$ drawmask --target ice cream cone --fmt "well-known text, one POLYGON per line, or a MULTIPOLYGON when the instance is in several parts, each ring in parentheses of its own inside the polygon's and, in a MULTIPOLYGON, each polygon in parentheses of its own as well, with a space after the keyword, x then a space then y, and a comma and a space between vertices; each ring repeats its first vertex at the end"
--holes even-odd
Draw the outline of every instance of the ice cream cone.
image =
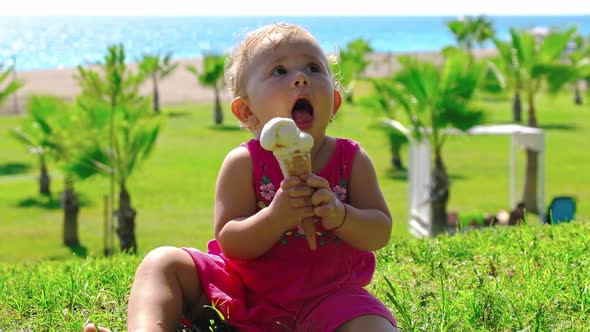
MULTIPOLYGON (((311 173, 311 155, 307 152, 296 151, 292 156, 282 156, 278 161, 283 174, 285 177, 290 176, 299 176, 311 173)), ((313 217, 309 217, 302 220, 301 224, 310 249, 312 250, 316 250, 315 225, 315 221, 313 217)))
MULTIPOLYGON (((311 148, 313 145, 313 138, 308 134, 299 130, 293 120, 288 118, 274 118, 267 123, 264 127, 261 134, 261 144, 264 149, 272 151, 279 164, 284 176, 300 176, 311 173, 311 148)), ((301 223, 306 239, 311 250, 316 250, 315 225, 315 220, 312 216, 302 220, 301 223)))
POLYGON ((287 156, 281 156, 281 158, 277 158, 283 174, 285 176, 300 176, 311 173, 311 156, 309 152, 295 151, 293 155, 287 156))

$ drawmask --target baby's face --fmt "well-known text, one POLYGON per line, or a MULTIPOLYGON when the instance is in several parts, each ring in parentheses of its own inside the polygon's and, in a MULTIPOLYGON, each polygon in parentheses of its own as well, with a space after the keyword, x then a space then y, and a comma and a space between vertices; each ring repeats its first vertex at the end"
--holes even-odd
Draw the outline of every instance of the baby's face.
MULTIPOLYGON (((252 53, 247 68, 245 84, 246 96, 251 110, 258 121, 258 125, 254 129, 254 133, 258 138, 261 128, 271 119, 277 117, 292 118, 300 129, 310 133, 316 142, 320 141, 333 114, 336 110, 334 100, 335 89, 328 62, 318 43, 310 35, 300 32, 277 43, 268 38, 263 41, 252 53)), ((270 37, 281 38, 275 35, 270 37)))

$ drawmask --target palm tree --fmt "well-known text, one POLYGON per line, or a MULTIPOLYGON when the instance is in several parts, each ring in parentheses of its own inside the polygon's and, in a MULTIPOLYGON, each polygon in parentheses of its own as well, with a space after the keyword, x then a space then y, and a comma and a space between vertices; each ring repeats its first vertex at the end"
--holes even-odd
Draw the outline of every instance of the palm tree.
POLYGON ((514 122, 518 123, 522 122, 522 101, 521 96, 523 89, 523 80, 521 76, 522 69, 520 67, 520 63, 516 58, 510 43, 501 41, 501 40, 494 38, 494 42, 499 53, 499 57, 495 60, 499 63, 499 67, 502 69, 503 74, 507 79, 508 84, 513 92, 512 108, 513 120, 514 122))
POLYGON ((33 95, 27 104, 29 116, 23 125, 13 131, 14 137, 26 145, 30 152, 39 156, 41 172, 40 180, 40 190, 42 194, 50 195, 50 179, 47 170, 47 158, 53 159, 64 167, 64 190, 61 196, 61 200, 64 213, 63 232, 63 244, 69 246, 76 246, 80 244, 78 233, 79 198, 74 189, 74 182, 75 174, 67 170, 67 166, 75 152, 76 148, 81 148, 82 137, 85 133, 80 130, 71 106, 61 99, 53 96, 41 96, 33 95))
MULTIPOLYGON (((564 51, 576 31, 575 27, 563 32, 555 30, 551 32, 541 40, 537 39, 531 32, 510 29, 511 40, 507 44, 506 48, 502 53, 506 52, 511 57, 502 57, 511 62, 506 66, 513 66, 513 80, 520 82, 514 88, 524 93, 528 107, 528 125, 532 127, 538 127, 535 99, 545 82, 552 91, 557 91, 565 84, 572 81, 574 76, 578 74, 570 65, 562 61, 564 51)), ((524 181, 523 201, 527 210, 533 212, 537 212, 537 196, 538 152, 531 150, 527 150, 525 182, 524 181)))
POLYGON ((397 57, 403 68, 395 76, 395 84, 391 85, 388 91, 390 98, 394 101, 407 113, 409 121, 408 132, 418 140, 425 139, 429 141, 434 156, 430 196, 432 219, 432 234, 436 235, 446 231, 447 223, 447 213, 446 209, 450 191, 450 184, 443 158, 442 150, 445 142, 452 129, 464 131, 483 122, 483 112, 475 107, 471 102, 476 91, 486 74, 486 62, 469 62, 469 56, 462 52, 448 52, 445 62, 442 67, 438 67, 431 63, 408 56, 397 57))
POLYGON ((573 39, 575 47, 568 55, 570 62, 574 68, 578 68, 580 76, 575 78, 573 83, 574 89, 574 103, 577 105, 582 105, 583 103, 582 94, 581 94, 579 81, 582 80, 590 81, 590 74, 584 72, 584 68, 588 65, 588 62, 590 58, 590 44, 580 35, 576 35, 573 39))
POLYGON ((159 97, 158 82, 172 73, 177 68, 178 64, 176 63, 171 63, 171 54, 169 53, 163 57, 159 54, 153 55, 146 54, 142 57, 139 68, 147 76, 151 77, 153 89, 153 109, 155 113, 160 113, 159 97))
POLYGON ((12 131, 13 137, 26 146, 30 153, 39 157, 40 174, 39 179, 39 194, 44 195, 51 196, 50 185, 51 181, 47 165, 48 158, 58 159, 63 150, 60 144, 60 139, 55 132, 56 128, 51 124, 55 119, 62 114, 64 102, 55 97, 32 95, 27 104, 28 117, 25 118, 22 125, 12 131))
POLYGON ((469 53, 473 60, 473 48, 476 44, 482 47, 486 42, 494 37, 495 31, 492 21, 485 16, 481 15, 474 18, 469 16, 455 20, 448 21, 447 26, 454 35, 458 45, 469 53))
POLYGON ((77 162, 71 165, 71 169, 84 178, 92 175, 98 172, 109 176, 111 180, 111 195, 110 206, 114 211, 115 184, 119 190, 118 208, 115 212, 118 222, 117 233, 119 237, 121 251, 137 253, 137 243, 135 235, 135 223, 136 211, 132 206, 131 198, 127 184, 130 177, 139 164, 147 158, 154 147, 161 125, 160 117, 154 115, 150 112, 148 99, 138 94, 139 86, 144 77, 142 73, 132 73, 125 63, 125 53, 122 45, 114 45, 109 48, 100 72, 78 67, 78 80, 82 90, 77 100, 86 120, 92 123, 87 126, 96 132, 95 138, 91 147, 87 148, 76 158, 77 162))
POLYGON ((373 87, 373 93, 362 97, 359 102, 365 109, 371 111, 377 116, 381 118, 385 117, 386 120, 381 119, 374 124, 375 129, 383 130, 388 140, 391 154, 391 162, 393 167, 397 170, 404 170, 401 150, 408 142, 407 134, 390 125, 390 119, 399 119, 399 115, 391 99, 388 90, 393 77, 387 78, 370 78, 369 81, 373 87))
POLYGON ((7 67, 4 71, 2 68, 0 65, 0 108, 7 98, 11 95, 15 93, 23 86, 23 82, 17 80, 13 80, 8 83, 4 83, 13 71, 14 67, 12 66, 7 67))
POLYGON ((191 65, 186 66, 187 70, 195 75, 201 85, 213 88, 214 90, 214 120, 216 125, 221 125, 223 122, 223 115, 220 100, 220 94, 219 90, 223 85, 223 83, 225 56, 211 54, 203 56, 203 69, 200 73, 195 66, 191 65))
POLYGON ((332 71, 338 78, 339 82, 344 88, 345 98, 349 103, 353 103, 354 98, 353 95, 354 86, 360 79, 362 74, 365 70, 369 63, 366 59, 366 55, 374 51, 367 40, 360 38, 348 43, 345 48, 339 51, 338 59, 337 63, 331 63, 332 71))

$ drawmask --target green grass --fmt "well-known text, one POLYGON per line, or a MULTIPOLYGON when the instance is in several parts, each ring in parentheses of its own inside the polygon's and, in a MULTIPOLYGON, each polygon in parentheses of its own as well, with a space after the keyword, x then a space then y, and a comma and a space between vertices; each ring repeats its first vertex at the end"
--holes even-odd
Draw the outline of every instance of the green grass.
POLYGON ((373 292, 380 295, 392 308, 404 331, 585 331, 590 321, 590 257, 587 253, 590 242, 590 222, 579 222, 565 225, 551 226, 538 226, 500 227, 432 240, 395 241, 386 249, 379 252, 378 261, 378 278, 373 284, 373 292))
MULTIPOLYGON (((378 265, 374 281, 369 287, 392 311, 403 331, 586 331, 590 323, 590 222, 575 222, 553 226, 531 226, 499 227, 452 236, 443 236, 434 240, 394 239, 389 246, 378 252, 378 265)), ((124 331, 127 301, 134 271, 140 260, 137 256, 118 255, 110 259, 89 257, 83 260, 49 261, 20 264, 0 263, 0 331, 77 331, 88 321, 110 326, 116 331, 124 331)))
MULTIPOLYGON (((555 195, 575 195, 578 200, 577 223, 553 227, 539 226, 535 215, 528 216, 529 227, 497 228, 433 240, 416 240, 409 235, 407 227, 407 186, 405 173, 391 171, 388 150, 382 133, 368 129, 372 118, 356 107, 345 105, 329 129, 329 134, 357 139, 373 158, 383 192, 395 219, 391 245, 380 252, 376 280, 371 288, 394 312, 404 330, 503 330, 585 330, 590 322, 588 313, 590 285, 588 256, 590 203, 590 154, 585 153, 590 137, 590 106, 575 107, 568 94, 554 99, 541 96, 538 105, 538 121, 546 131, 546 203, 555 195), (386 279, 392 282, 393 290, 388 287, 386 279)), ((250 137, 249 133, 238 129, 237 122, 226 112, 226 125, 221 128, 212 127, 212 105, 186 105, 166 109, 169 117, 153 155, 133 177, 129 186, 137 216, 138 257, 117 256, 108 260, 99 257, 103 249, 102 240, 103 198, 109 191, 107 178, 97 178, 75 184, 83 203, 80 213, 80 248, 62 246, 62 214, 58 200, 63 178, 55 165, 51 165, 53 199, 37 195, 37 161, 7 134, 19 124, 21 117, 0 117, 0 330, 77 330, 88 319, 123 330, 126 302, 134 271, 143 254, 160 245, 192 246, 203 250, 212 235, 213 193, 218 170, 227 152, 250 137)), ((494 212, 508 208, 508 168, 509 138, 498 136, 455 136, 445 145, 444 156, 452 182, 449 210, 494 212)), ((488 123, 509 122, 511 118, 509 101, 481 100, 481 105, 488 109, 488 123)))
MULTIPOLYGON (((236 120, 226 111, 226 125, 220 129, 212 126, 212 105, 185 105, 166 110, 170 115, 152 156, 133 176, 129 185, 133 206, 138 210, 136 231, 140 255, 160 245, 188 245, 203 249, 212 234, 213 193, 218 170, 227 151, 251 137, 249 133, 239 129, 236 120)), ((20 117, 0 117, 0 242, 0 261, 18 261, 40 259, 63 259, 71 256, 73 251, 78 255, 97 254, 103 251, 103 198, 109 191, 107 178, 99 177, 75 184, 84 204, 79 215, 81 247, 71 249, 61 245, 62 215, 58 198, 63 185, 61 174, 55 165, 51 165, 53 199, 49 199, 39 196, 36 178, 38 174, 36 159, 8 135, 7 131, 19 125, 20 117)), ((546 203, 555 195, 575 195, 578 200, 578 218, 589 219, 590 213, 590 173, 584 171, 590 163, 590 154, 586 153, 586 142, 590 142, 590 106, 575 107, 568 94, 555 99, 541 96, 538 107, 538 121, 546 130, 546 203)), ((508 208, 509 137, 500 136, 457 136, 450 138, 443 153, 452 182, 449 210, 494 213, 508 208)), ((393 238, 408 238, 407 217, 407 186, 405 172, 392 172, 389 160, 390 156, 382 133, 367 128, 373 120, 369 114, 355 107, 345 105, 329 129, 330 134, 348 137, 359 141, 373 158, 382 189, 394 219, 393 238)), ((488 123, 509 122, 511 118, 509 102, 505 101, 481 101, 482 106, 488 109, 488 123)), ((525 157, 523 152, 518 159, 522 163, 525 157)), ((519 170, 522 179, 524 165, 519 170)))

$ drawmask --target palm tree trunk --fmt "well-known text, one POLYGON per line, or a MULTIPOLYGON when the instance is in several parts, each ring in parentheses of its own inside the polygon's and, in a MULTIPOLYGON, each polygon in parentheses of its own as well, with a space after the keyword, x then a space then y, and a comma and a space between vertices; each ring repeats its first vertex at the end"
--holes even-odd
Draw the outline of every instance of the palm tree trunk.
POLYGON ((403 166, 401 152, 402 144, 396 139, 396 135, 394 135, 390 134, 389 136, 391 153, 392 157, 391 159, 392 165, 396 170, 403 170, 403 166))
POLYGON ((64 245, 69 246, 79 246, 78 227, 79 200, 74 190, 73 183, 73 178, 71 174, 66 174, 64 181, 64 191, 62 195, 62 203, 64 211, 63 240, 64 245))
POLYGON ((448 176, 441 156, 440 149, 435 152, 435 166, 432 172, 432 185, 430 194, 431 200, 431 207, 432 217, 431 228, 432 236, 438 235, 447 231, 447 205, 449 198, 449 188, 450 188, 448 176))
POLYGON ((50 177, 48 172, 46 163, 45 158, 42 154, 40 160, 40 164, 41 164, 40 168, 39 187, 39 191, 41 195, 51 196, 50 187, 50 177))
POLYGON ((107 229, 109 229, 109 239, 108 237, 109 248, 112 250, 114 247, 113 241, 114 237, 112 233, 112 230, 114 226, 114 213, 113 213, 115 205, 115 187, 116 183, 115 176, 115 171, 119 156, 118 152, 116 139, 115 132, 115 111, 117 103, 116 95, 111 95, 111 108, 109 130, 109 147, 110 151, 109 155, 111 166, 111 170, 109 174, 109 199, 110 213, 108 217, 107 224, 107 229))
POLYGON ((582 97, 580 91, 580 89, 577 81, 575 84, 575 94, 574 101, 576 105, 581 105, 583 104, 582 97))
POLYGON ((131 198, 124 184, 120 184, 119 203, 119 208, 117 212, 118 226, 117 233, 119 237, 121 252, 137 253, 137 247, 135 235, 135 223, 136 211, 131 206, 131 198))
POLYGON ((156 73, 152 74, 153 90, 153 96, 154 94, 153 101, 153 109, 156 114, 160 114, 159 95, 156 73))
POLYGON ((522 119, 522 105, 520 97, 520 93, 517 91, 514 96, 513 101, 512 109, 513 111, 513 121, 517 123, 521 123, 522 119))
POLYGON ((404 168, 401 155, 401 146, 398 145, 392 149, 392 158, 391 163, 392 161, 392 166, 397 170, 403 170, 404 168))
MULTIPOLYGON (((538 213, 537 204, 537 197, 538 157, 538 152, 527 148, 526 153, 526 168, 524 188, 522 201, 524 202, 526 210, 534 213, 538 213)), ((528 114, 528 126, 537 128, 537 122, 535 113, 534 96, 529 93, 528 100, 529 105, 528 114)))
POLYGON ((214 88, 215 98, 214 114, 215 122, 218 126, 219 125, 223 123, 223 115, 221 109, 220 99, 219 94, 219 89, 217 85, 217 83, 214 88))
POLYGON ((345 96, 347 103, 351 104, 352 106, 354 103, 354 94, 351 88, 351 90, 346 93, 345 96))

